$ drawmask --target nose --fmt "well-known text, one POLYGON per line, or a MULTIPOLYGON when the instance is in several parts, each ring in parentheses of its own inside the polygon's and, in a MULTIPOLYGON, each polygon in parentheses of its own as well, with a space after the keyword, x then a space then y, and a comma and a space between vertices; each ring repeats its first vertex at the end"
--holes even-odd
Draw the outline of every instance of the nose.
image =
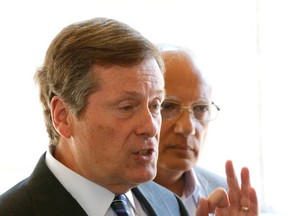
POLYGON ((138 116, 139 120, 137 125, 136 134, 144 137, 149 138, 156 136, 157 133, 159 133, 161 124, 161 117, 160 113, 158 116, 153 116, 149 109, 147 108, 148 109, 143 109, 143 111, 141 112, 139 112, 138 116))
POLYGON ((175 125, 174 131, 175 133, 179 133, 186 137, 193 135, 195 135, 196 131, 195 126, 196 122, 195 121, 191 116, 190 110, 186 109, 185 109, 181 115, 177 120, 176 124, 175 125))

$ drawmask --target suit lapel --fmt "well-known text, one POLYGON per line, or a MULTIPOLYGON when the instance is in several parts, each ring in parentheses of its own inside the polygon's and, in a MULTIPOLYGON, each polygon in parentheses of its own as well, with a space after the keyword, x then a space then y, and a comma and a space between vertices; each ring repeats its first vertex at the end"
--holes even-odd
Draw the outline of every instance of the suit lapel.
POLYGON ((140 202, 143 203, 142 206, 146 211, 149 216, 163 215, 168 216, 168 215, 175 216, 180 215, 179 211, 180 211, 182 215, 188 215, 186 210, 181 201, 177 199, 175 195, 171 192, 159 185, 152 181, 152 182, 143 183, 136 188, 133 188, 132 191, 140 202))
POLYGON ((157 216, 153 208, 145 197, 141 192, 139 189, 140 188, 133 188, 132 191, 133 193, 137 198, 143 209, 147 214, 147 215, 152 216, 157 216))
POLYGON ((81 216, 87 215, 83 209, 78 203, 71 195, 62 185, 52 173, 47 166, 45 162, 45 153, 40 159, 36 167, 31 175, 28 180, 28 189, 31 196, 31 200, 32 200, 36 215, 77 215, 81 216), (47 208, 48 205, 51 208, 47 208))

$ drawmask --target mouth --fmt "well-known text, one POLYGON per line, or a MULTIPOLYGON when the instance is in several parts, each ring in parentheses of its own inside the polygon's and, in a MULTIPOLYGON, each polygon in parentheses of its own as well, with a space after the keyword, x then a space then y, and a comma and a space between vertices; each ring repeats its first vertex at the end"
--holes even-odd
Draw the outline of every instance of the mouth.
POLYGON ((143 156, 145 156, 152 155, 154 151, 153 149, 145 149, 141 150, 137 153, 143 156))
POLYGON ((194 149, 188 145, 184 144, 174 144, 176 145, 172 145, 171 148, 176 149, 188 151, 194 151, 194 149))
POLYGON ((147 149, 143 149, 134 153, 134 157, 138 160, 147 162, 148 161, 154 160, 155 159, 157 155, 156 153, 157 153, 155 149, 151 148, 147 149))

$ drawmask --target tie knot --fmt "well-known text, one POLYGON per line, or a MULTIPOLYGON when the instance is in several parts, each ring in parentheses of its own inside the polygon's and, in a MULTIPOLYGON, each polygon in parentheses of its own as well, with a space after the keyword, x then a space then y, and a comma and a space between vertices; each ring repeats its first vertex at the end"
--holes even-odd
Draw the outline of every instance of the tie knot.
POLYGON ((127 202, 126 196, 123 194, 117 194, 119 195, 115 195, 113 202, 116 201, 120 200, 126 202, 127 202))
POLYGON ((130 216, 129 210, 126 197, 124 194, 118 194, 120 195, 116 195, 111 205, 111 207, 117 215, 118 216, 130 216))

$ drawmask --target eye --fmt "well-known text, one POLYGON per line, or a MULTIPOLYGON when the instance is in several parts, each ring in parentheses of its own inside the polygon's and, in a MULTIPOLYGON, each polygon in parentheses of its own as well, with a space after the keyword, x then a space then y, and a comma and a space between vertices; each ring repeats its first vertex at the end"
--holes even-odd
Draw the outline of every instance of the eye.
POLYGON ((133 111, 135 108, 135 106, 131 104, 124 104, 122 105, 121 105, 117 108, 121 111, 128 112, 130 111, 133 111))
POLYGON ((205 104, 201 105, 194 105, 193 107, 193 111, 199 113, 204 113, 208 111, 209 111, 210 107, 208 104, 205 104))
POLYGON ((125 106, 120 106, 119 109, 124 111, 128 111, 132 109, 132 106, 130 105, 123 105, 125 106))
POLYGON ((178 104, 172 102, 164 101, 161 105, 161 107, 162 111, 167 112, 173 111, 177 109, 179 106, 178 104))
POLYGON ((116 117, 122 119, 126 119, 132 117, 139 108, 139 104, 137 102, 133 101, 122 101, 122 102, 116 105, 113 110, 114 110, 113 112, 116 117))
POLYGON ((153 101, 150 106, 150 108, 151 112, 156 114, 160 114, 161 108, 161 101, 157 99, 158 100, 153 101))

